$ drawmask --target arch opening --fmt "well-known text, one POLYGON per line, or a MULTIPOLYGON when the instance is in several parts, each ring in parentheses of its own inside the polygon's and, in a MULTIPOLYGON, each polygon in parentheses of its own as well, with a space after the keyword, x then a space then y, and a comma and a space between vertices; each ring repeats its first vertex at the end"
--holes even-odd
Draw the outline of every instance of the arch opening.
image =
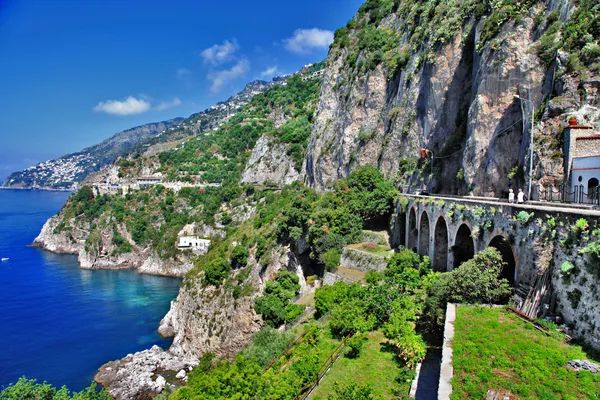
POLYGON ((436 222, 434 237, 434 249, 433 270, 442 272, 447 270, 448 266, 448 234, 447 225, 443 217, 441 215, 436 222))
POLYGON ((417 240, 418 230, 417 232, 416 214, 415 209, 411 208, 409 215, 409 224, 408 228, 409 228, 408 232, 407 245, 406 247, 416 252, 417 240))
POLYGON ((398 245, 406 245, 406 230, 407 216, 405 212, 398 213, 398 215, 394 232, 394 237, 396 238, 394 241, 393 247, 398 247, 398 245))
POLYGON ((419 248, 418 253, 423 256, 429 255, 429 250, 430 228, 430 224, 428 215, 424 210, 421 215, 419 233, 420 231, 419 242, 419 248))
POLYGON ((462 224, 459 228, 457 232, 453 247, 452 248, 454 259, 453 267, 456 268, 460 266, 463 263, 473 258, 474 254, 474 243, 473 239, 471 235, 471 230, 466 224, 462 224))
POLYGON ((490 242, 488 247, 494 247, 501 254, 503 262, 505 263, 501 273, 501 278, 507 279, 511 285, 515 285, 514 284, 516 277, 516 263, 512 248, 510 244, 506 238, 501 235, 496 235, 490 242))
POLYGON ((589 198, 596 201, 597 189, 599 185, 599 180, 596 178, 590 178, 588 181, 588 185, 587 189, 588 197, 589 198))

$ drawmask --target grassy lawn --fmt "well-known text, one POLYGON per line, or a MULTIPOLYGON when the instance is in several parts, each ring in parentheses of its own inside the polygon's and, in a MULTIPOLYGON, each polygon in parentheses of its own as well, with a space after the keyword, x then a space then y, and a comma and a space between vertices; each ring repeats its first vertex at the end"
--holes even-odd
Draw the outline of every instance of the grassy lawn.
POLYGON ((399 369, 394 360, 394 352, 386 351, 383 346, 388 341, 384 337, 382 332, 377 331, 369 333, 368 341, 364 345, 360 355, 356 360, 341 355, 308 399, 325 400, 329 394, 333 392, 333 386, 336 381, 344 382, 352 381, 373 386, 373 399, 396 399, 404 397, 393 394, 397 390, 401 395, 409 393, 410 383, 400 385, 395 381, 399 374, 399 369))
POLYGON ((453 348, 453 363, 454 371, 452 399, 483 399, 490 388, 509 390, 515 395, 523 399, 585 399, 600 398, 600 374, 594 376, 588 372, 576 373, 565 368, 567 362, 574 359, 587 359, 586 353, 578 346, 565 343, 562 338, 550 337, 534 329, 532 324, 524 322, 504 309, 467 306, 460 306, 457 310, 453 348))
POLYGON ((357 250, 384 257, 388 257, 393 254, 393 250, 387 245, 374 244, 370 242, 365 242, 363 243, 352 244, 347 247, 357 250))

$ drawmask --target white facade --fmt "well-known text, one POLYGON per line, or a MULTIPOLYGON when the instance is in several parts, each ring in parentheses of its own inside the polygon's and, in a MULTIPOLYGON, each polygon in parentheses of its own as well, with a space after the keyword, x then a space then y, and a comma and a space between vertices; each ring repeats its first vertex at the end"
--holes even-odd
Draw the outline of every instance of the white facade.
POLYGON ((596 156, 584 157, 576 157, 572 159, 571 178, 571 189, 574 190, 583 185, 583 191, 589 195, 597 189, 600 178, 600 155, 596 156))
POLYGON ((185 235, 179 237, 178 247, 180 250, 191 249, 195 253, 201 255, 205 255, 208 251, 211 241, 207 239, 202 239, 197 236, 185 235))

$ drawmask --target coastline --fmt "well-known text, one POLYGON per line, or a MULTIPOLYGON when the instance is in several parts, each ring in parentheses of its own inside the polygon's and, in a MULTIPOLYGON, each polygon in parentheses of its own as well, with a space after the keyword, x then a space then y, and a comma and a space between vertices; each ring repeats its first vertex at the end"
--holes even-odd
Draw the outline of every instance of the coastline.
POLYGON ((38 187, 12 187, 0 186, 0 190, 20 190, 41 191, 46 191, 67 192, 73 192, 77 189, 60 189, 56 188, 38 187))

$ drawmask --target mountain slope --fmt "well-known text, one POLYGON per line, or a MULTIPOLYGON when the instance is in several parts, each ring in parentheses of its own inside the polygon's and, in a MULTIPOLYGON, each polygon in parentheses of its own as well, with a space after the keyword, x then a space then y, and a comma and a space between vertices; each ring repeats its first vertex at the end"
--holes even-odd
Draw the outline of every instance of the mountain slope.
POLYGON ((116 134, 96 145, 86 148, 79 152, 66 155, 57 159, 43 162, 19 172, 12 173, 5 181, 2 186, 8 188, 61 189, 74 189, 89 175, 99 171, 113 163, 117 158, 126 156, 133 153, 142 153, 146 151, 161 151, 160 144, 170 142, 215 129, 250 101, 253 96, 271 87, 284 78, 276 77, 271 82, 256 80, 246 85, 242 91, 232 96, 224 102, 220 102, 206 110, 193 114, 187 118, 176 118, 171 120, 147 124, 126 130, 116 134))
POLYGON ((79 152, 66 155, 57 159, 43 162, 19 172, 12 173, 4 182, 3 187, 14 188, 59 189, 73 189, 77 187, 77 183, 82 181, 88 175, 114 162, 118 157, 128 153, 135 147, 161 132, 182 122, 184 118, 176 118, 168 121, 147 124, 126 130, 116 134, 96 145, 86 148, 79 152))

